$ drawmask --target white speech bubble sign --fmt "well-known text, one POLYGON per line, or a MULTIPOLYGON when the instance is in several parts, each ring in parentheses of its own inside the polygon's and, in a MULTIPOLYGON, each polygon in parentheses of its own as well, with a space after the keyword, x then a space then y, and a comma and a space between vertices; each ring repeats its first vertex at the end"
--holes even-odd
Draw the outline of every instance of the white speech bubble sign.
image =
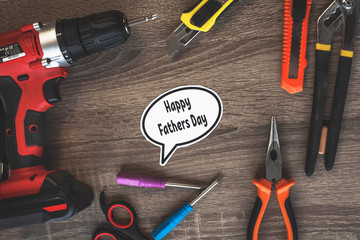
POLYGON ((223 106, 220 97, 212 90, 202 86, 190 85, 175 88, 164 93, 159 96, 150 103, 145 110, 141 119, 141 130, 146 139, 150 142, 160 147, 160 165, 165 166, 177 148, 189 146, 207 137, 215 128, 221 120, 223 112, 223 106))

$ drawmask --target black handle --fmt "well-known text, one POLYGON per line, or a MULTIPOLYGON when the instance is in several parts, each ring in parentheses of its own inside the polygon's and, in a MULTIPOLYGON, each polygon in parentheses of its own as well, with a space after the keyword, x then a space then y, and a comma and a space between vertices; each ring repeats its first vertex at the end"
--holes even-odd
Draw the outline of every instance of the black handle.
POLYGON ((325 106, 326 99, 328 86, 328 75, 329 69, 330 51, 316 50, 316 55, 315 76, 314 87, 313 102, 311 120, 309 136, 308 141, 306 161, 305 171, 307 176, 310 176, 314 173, 318 154, 321 136, 325 106))
MULTIPOLYGON (((35 109, 40 105, 51 105, 60 100, 59 88, 59 84, 63 77, 59 77, 46 80, 43 85, 38 88, 40 91, 35 93, 30 90, 22 90, 14 79, 9 76, 0 76, 0 153, 1 160, 7 168, 9 165, 12 170, 40 165, 42 164, 42 153, 45 142, 46 131, 45 130, 45 111, 35 111, 30 109, 35 109)), ((30 84, 41 84, 31 77, 21 81, 35 81, 30 84)))
MULTIPOLYGON (((1 76, 0 79, 0 109, 0 119, 1 124, 0 129, 0 135, 2 138, 0 142, 1 162, 9 164, 11 169, 16 169, 33 166, 40 165, 42 162, 42 158, 34 155, 20 155, 18 150, 20 143, 16 136, 18 130, 16 124, 15 119, 21 107, 19 106, 22 93, 22 90, 10 76, 1 76)), ((45 132, 44 125, 39 126, 44 122, 44 115, 33 111, 27 111, 21 108, 21 110, 25 111, 24 132, 20 134, 24 136, 24 141, 27 146, 43 146, 45 132)))
POLYGON ((62 171, 57 171, 47 175, 43 181, 39 192, 36 194, 0 200, 0 230, 10 228, 33 224, 64 220, 69 218, 90 205, 93 199, 93 193, 91 188, 82 182, 74 179, 68 172, 62 171))
MULTIPOLYGON (((290 223, 292 232, 292 239, 294 240, 298 240, 298 232, 296 220, 294 212, 291 204, 290 197, 290 195, 285 201, 285 208, 287 213, 288 219, 290 223)), ((287 221, 286 219, 285 222, 287 221)))
POLYGON ((330 119, 328 132, 327 139, 325 155, 325 166, 328 171, 332 169, 333 167, 336 155, 339 136, 346 98, 347 91, 350 77, 352 62, 352 58, 348 57, 340 56, 339 61, 337 76, 335 87, 333 102, 331 117, 330 119))
POLYGON ((140 231, 137 224, 137 220, 136 213, 132 206, 129 204, 123 201, 116 201, 109 204, 105 204, 105 193, 101 191, 100 198, 100 205, 102 210, 105 215, 107 222, 112 225, 112 227, 128 237, 132 239, 141 240, 148 240, 140 231), (120 207, 126 209, 130 215, 130 221, 129 223, 125 225, 117 223, 115 219, 114 219, 112 215, 112 211, 118 207, 120 207))
MULTIPOLYGON (((257 196, 254 207, 253 208, 249 221, 247 231, 247 240, 253 240, 255 228, 255 226, 259 216, 261 208, 262 208, 262 200, 257 196)), ((258 230, 259 229, 255 230, 258 231, 258 230)))
POLYGON ((255 179, 251 182, 257 187, 257 196, 249 221, 247 232, 247 240, 250 240, 257 239, 260 225, 267 206, 268 202, 270 198, 271 194, 272 183, 265 179, 261 179, 259 180, 255 179))
POLYGON ((192 17, 191 19, 191 23, 196 26, 200 28, 219 10, 222 6, 222 3, 219 2, 215 0, 210 0, 204 4, 192 17))
POLYGON ((293 0, 292 17, 294 21, 301 21, 305 18, 306 14, 306 9, 307 1, 305 0, 293 0))
POLYGON ((97 230, 93 235, 92 240, 101 240, 99 239, 103 237, 106 238, 116 240, 128 240, 124 238, 116 233, 115 231, 106 229, 99 229, 101 230, 97 230))
POLYGON ((291 205, 290 198, 290 189, 295 183, 296 182, 292 179, 282 179, 276 183, 276 193, 279 204, 285 223, 287 231, 288 240, 297 240, 298 238, 298 234, 297 225, 294 213, 291 205))

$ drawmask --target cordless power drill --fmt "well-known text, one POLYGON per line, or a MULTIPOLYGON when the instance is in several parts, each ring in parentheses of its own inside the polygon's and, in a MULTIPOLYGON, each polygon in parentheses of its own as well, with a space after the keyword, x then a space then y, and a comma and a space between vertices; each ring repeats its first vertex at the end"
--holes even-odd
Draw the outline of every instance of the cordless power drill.
POLYGON ((8 228, 31 224, 67 219, 90 205, 94 197, 91 188, 85 184, 75 179, 68 173, 62 170, 49 171, 44 168, 42 156, 43 152, 45 132, 45 111, 61 100, 59 92, 59 84, 67 75, 67 67, 79 59, 124 43, 129 37, 129 26, 155 19, 155 15, 128 22, 124 14, 118 11, 108 11, 79 18, 63 19, 48 23, 37 23, 26 25, 18 29, 0 34, 0 164, 1 169, 0 182, 0 229, 8 228))

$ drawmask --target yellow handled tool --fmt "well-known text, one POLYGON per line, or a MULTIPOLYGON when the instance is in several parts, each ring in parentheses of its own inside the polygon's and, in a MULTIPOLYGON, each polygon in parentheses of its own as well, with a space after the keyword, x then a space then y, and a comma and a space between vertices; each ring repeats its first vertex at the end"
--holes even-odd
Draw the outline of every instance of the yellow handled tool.
POLYGON ((171 34, 167 40, 167 47, 169 55, 171 56, 178 51, 179 47, 186 46, 201 32, 207 32, 212 28, 216 21, 219 16, 227 9, 239 0, 225 0, 221 1, 213 0, 201 0, 195 5, 182 13, 181 18, 182 24, 171 34))

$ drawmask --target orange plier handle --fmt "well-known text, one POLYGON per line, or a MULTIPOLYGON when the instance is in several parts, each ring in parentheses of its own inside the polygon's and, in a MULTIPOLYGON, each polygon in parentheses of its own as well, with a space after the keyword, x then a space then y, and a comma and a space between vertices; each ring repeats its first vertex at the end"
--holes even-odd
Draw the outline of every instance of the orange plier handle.
MULTIPOLYGON (((272 183, 264 178, 259 180, 255 179, 251 182, 258 188, 258 193, 254 207, 252 211, 251 216, 249 222, 247 236, 247 240, 257 240, 258 238, 259 228, 268 203, 271 195, 271 191, 272 183)), ((295 216, 291 205, 289 193, 290 187, 294 185, 295 181, 292 179, 283 179, 278 181, 276 185, 276 193, 277 197, 284 220, 286 225, 288 240, 298 240, 298 235, 297 226, 295 216)))

